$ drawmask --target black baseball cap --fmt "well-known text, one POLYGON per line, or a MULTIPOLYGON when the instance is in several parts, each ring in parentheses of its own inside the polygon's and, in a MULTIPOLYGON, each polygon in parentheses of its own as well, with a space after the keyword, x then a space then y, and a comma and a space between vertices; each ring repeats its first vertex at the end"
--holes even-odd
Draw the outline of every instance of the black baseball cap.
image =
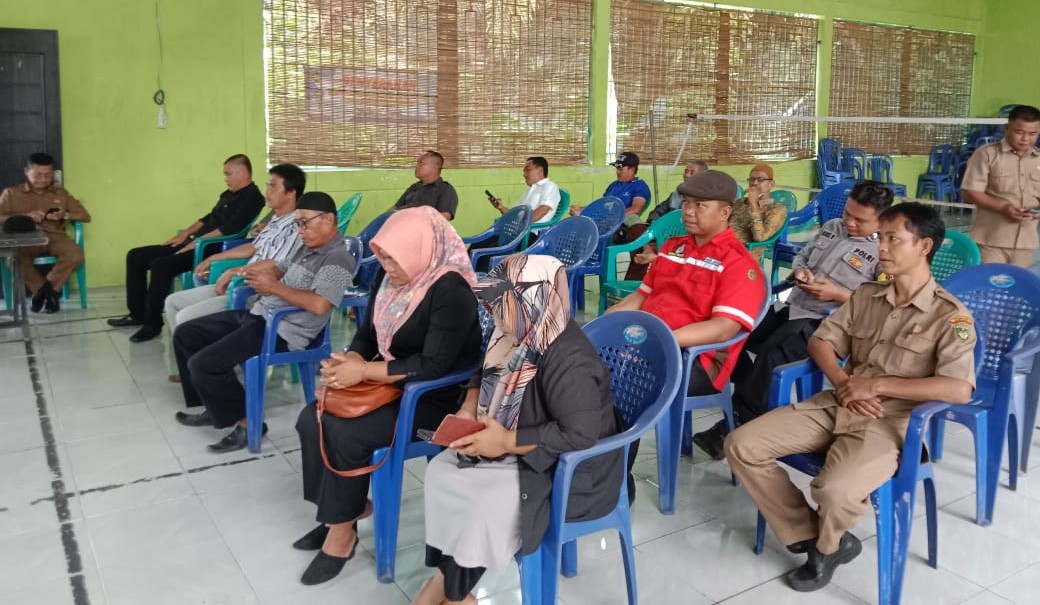
POLYGON ((623 152, 617 156, 616 160, 608 165, 616 167, 628 166, 631 167, 638 167, 640 163, 640 158, 635 152, 623 152))

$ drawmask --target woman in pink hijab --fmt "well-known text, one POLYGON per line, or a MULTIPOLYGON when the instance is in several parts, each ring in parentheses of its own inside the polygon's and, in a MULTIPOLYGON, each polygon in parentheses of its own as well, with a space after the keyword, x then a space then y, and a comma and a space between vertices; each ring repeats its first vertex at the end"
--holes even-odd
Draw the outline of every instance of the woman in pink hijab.
MULTIPOLYGON (((340 389, 365 381, 399 384, 433 379, 475 364, 481 354, 481 331, 472 287, 476 282, 464 244, 449 223, 435 209, 426 206, 400 210, 391 215, 369 245, 383 269, 375 283, 365 321, 345 352, 332 355, 338 364, 323 363, 322 377, 326 385, 340 389)), ((308 405, 301 411, 296 426, 301 442, 304 499, 316 504, 318 526, 293 544, 294 549, 319 551, 300 579, 309 586, 334 578, 357 551, 357 521, 370 515, 368 475, 344 478, 328 471, 321 457, 315 407, 308 405)), ((321 421, 330 465, 343 470, 368 466, 373 450, 391 444, 399 405, 394 403, 352 420, 324 414, 321 421)), ((424 394, 416 410, 415 428, 435 430, 444 416, 458 410, 462 389, 450 387, 424 394)), ((398 441, 412 436, 398 435, 398 441)))

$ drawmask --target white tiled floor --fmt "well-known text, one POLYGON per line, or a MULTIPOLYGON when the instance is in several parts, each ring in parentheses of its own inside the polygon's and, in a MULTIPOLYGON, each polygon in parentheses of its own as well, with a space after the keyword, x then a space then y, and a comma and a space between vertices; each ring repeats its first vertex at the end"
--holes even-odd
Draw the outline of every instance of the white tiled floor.
MULTIPOLYGON (((291 425, 301 400, 299 388, 275 377, 269 389, 268 422, 271 427, 262 454, 210 455, 203 447, 220 436, 215 430, 182 428, 172 417, 183 406, 179 386, 166 382, 170 364, 167 340, 130 345, 127 330, 110 330, 102 319, 122 312, 117 289, 92 291, 90 310, 67 309, 55 316, 34 316, 25 341, 21 329, 0 329, 0 593, 4 604, 275 603, 407 603, 423 578, 422 460, 408 465, 395 584, 380 584, 375 579, 371 522, 360 523, 362 550, 335 581, 309 589, 297 581, 312 555, 293 550, 289 544, 313 526, 314 508, 300 497, 298 442, 291 425), (68 515, 60 520, 55 503, 57 480, 62 483, 68 515), (52 433, 50 450, 40 426, 49 421, 52 433), (39 375, 39 398, 30 376, 30 367, 39 375)), ((643 445, 635 472, 640 480, 633 522, 641 603, 876 603, 874 523, 867 519, 854 529, 865 540, 863 556, 838 571, 831 586, 808 596, 786 588, 780 576, 800 563, 770 535, 764 555, 752 554, 755 511, 744 490, 730 486, 727 465, 697 456, 682 461, 676 514, 664 517, 656 509, 656 469, 651 442, 643 445)), ((914 529, 903 602, 907 603, 1035 604, 1040 575, 1040 477, 1022 476, 1017 493, 1001 487, 993 527, 974 525, 974 484, 971 440, 951 426, 945 460, 937 466, 940 505, 939 570, 926 566, 924 528, 919 522, 914 529)), ((616 537, 605 534, 580 541, 580 574, 560 581, 561 603, 624 603, 624 581, 616 537)), ((516 569, 486 576, 478 591, 483 603, 520 603, 516 569)), ((336 319, 337 343, 345 342, 349 328, 336 319)), ((701 427, 714 420, 710 415, 697 420, 701 427)))

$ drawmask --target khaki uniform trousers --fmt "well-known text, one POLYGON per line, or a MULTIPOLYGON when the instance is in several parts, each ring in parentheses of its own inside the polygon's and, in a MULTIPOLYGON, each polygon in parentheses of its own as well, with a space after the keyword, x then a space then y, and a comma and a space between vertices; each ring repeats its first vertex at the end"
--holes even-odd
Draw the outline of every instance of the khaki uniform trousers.
POLYGON ((980 244, 979 246, 982 263, 1001 263, 1017 265, 1018 267, 1029 268, 1033 263, 1035 250, 1029 249, 1007 248, 980 244))
POLYGON ((47 232, 48 244, 41 246, 33 246, 25 247, 20 250, 20 259, 24 281, 33 293, 37 292, 44 284, 45 280, 34 267, 34 259, 43 256, 54 256, 58 260, 45 279, 50 282, 55 291, 59 291, 69 277, 84 261, 83 253, 73 240, 64 233, 47 232))
POLYGON ((897 467, 908 418, 907 414, 864 422, 843 423, 849 432, 835 433, 837 415, 849 415, 849 411, 835 407, 805 409, 785 405, 741 426, 728 437, 725 443, 725 452, 733 473, 739 478, 780 540, 786 545, 817 537, 817 550, 826 554, 836 551, 841 536, 858 522, 871 508, 869 497, 871 492, 893 476, 897 467), (811 483, 811 495, 819 510, 810 507, 801 490, 792 483, 787 472, 777 463, 777 458, 797 453, 826 451, 826 461, 822 471, 811 483))

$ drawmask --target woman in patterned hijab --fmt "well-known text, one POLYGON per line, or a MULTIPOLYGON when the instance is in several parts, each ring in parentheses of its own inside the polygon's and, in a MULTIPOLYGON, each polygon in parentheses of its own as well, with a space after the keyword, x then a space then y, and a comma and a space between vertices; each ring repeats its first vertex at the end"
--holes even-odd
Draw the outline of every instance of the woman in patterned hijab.
MULTIPOLYGON (((536 255, 515 255, 506 259, 474 288, 478 298, 494 318, 495 325, 478 384, 475 379, 457 416, 479 419, 486 428, 456 441, 428 465, 425 486, 427 565, 438 569, 418 593, 413 603, 476 602, 472 591, 485 570, 506 568, 518 550, 528 554, 537 548, 548 524, 552 479, 558 454, 592 446, 597 439, 617 433, 608 373, 595 350, 569 315, 569 293, 564 268, 556 258, 536 255)), ((572 487, 567 513, 573 519, 600 517, 615 506, 622 476, 620 451, 592 459, 580 467, 582 478, 572 487)))

